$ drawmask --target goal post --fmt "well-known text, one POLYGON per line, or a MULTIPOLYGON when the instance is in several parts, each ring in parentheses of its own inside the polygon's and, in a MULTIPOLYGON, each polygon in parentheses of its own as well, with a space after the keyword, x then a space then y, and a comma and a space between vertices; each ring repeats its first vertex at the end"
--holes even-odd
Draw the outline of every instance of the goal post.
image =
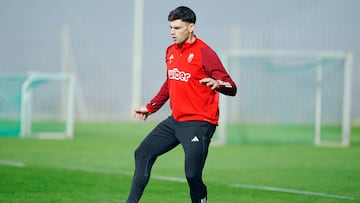
POLYGON ((0 101, 2 108, 0 108, 0 135, 11 136, 30 137, 54 139, 68 139, 73 137, 74 109, 74 75, 66 73, 49 73, 32 72, 22 75, 16 75, 0 76, 1 87, 0 91, 1 99, 0 101))
POLYGON ((351 130, 351 90, 353 57, 352 53, 324 51, 300 51, 278 50, 238 50, 219 52, 219 56, 238 86, 238 94, 234 99, 222 95, 220 99, 220 110, 221 116, 215 138, 215 144, 254 143, 252 144, 267 143, 272 144, 276 143, 311 144, 318 146, 349 146, 351 130))

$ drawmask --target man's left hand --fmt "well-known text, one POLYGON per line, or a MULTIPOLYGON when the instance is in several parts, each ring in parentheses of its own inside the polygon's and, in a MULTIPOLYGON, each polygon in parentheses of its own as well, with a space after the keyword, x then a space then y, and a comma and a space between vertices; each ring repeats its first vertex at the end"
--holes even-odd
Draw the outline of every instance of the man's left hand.
POLYGON ((199 82, 203 84, 204 84, 209 87, 213 90, 217 90, 215 89, 219 88, 220 84, 218 81, 211 78, 204 78, 199 81, 199 82))

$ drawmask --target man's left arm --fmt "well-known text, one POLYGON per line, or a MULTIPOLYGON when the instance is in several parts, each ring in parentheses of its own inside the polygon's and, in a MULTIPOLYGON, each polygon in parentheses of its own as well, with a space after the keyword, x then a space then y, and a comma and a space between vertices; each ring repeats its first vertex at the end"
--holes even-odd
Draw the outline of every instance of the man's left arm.
POLYGON ((216 53, 212 50, 208 48, 209 49, 203 49, 202 52, 203 67, 205 71, 209 76, 209 78, 205 78, 199 81, 203 83, 216 90, 223 94, 231 96, 235 96, 237 92, 237 88, 235 83, 225 69, 219 58, 216 53))

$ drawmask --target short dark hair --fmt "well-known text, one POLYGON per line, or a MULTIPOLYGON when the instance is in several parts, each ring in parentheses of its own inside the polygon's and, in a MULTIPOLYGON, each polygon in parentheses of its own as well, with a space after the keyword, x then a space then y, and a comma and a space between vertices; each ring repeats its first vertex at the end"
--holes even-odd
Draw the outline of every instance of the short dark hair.
POLYGON ((194 11, 189 8, 185 6, 180 6, 171 11, 170 12, 168 16, 168 21, 172 21, 180 19, 181 20, 185 22, 192 23, 194 23, 195 25, 196 20, 196 16, 194 11))

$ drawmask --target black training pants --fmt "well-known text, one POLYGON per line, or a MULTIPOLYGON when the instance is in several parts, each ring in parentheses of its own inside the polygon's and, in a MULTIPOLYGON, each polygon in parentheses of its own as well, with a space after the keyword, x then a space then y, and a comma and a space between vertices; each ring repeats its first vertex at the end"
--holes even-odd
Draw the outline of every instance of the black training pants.
POLYGON ((191 121, 179 122, 170 117, 169 117, 163 121, 146 137, 135 151, 135 170, 131 190, 126 203, 137 203, 142 195, 150 177, 151 169, 157 157, 169 151, 178 145, 181 144, 185 153, 185 172, 187 181, 190 188, 190 195, 193 203, 199 203, 201 198, 207 197, 207 190, 205 185, 202 180, 202 172, 208 152, 210 141, 216 128, 216 126, 207 122, 199 121, 191 121))

